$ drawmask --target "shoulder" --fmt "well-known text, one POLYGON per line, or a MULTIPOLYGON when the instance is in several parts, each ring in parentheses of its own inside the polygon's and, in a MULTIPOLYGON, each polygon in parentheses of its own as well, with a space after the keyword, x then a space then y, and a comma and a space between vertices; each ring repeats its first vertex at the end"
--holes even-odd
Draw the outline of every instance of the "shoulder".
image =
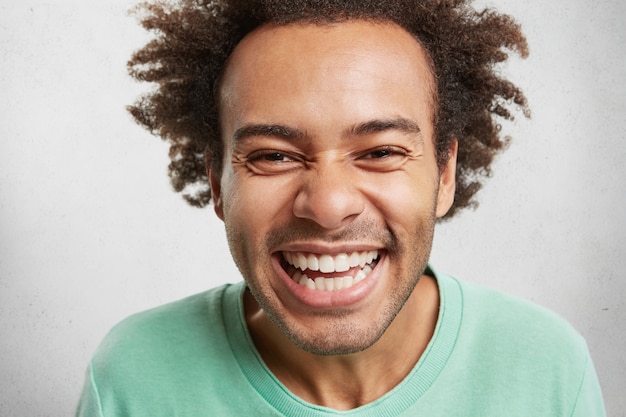
POLYGON ((80 407, 83 410, 100 409, 102 415, 131 415, 135 416, 186 415, 184 409, 191 415, 197 415, 197 409, 216 409, 222 398, 228 398, 234 387, 245 387, 245 379, 239 369, 231 347, 230 335, 232 326, 236 326, 241 294, 245 285, 241 284, 226 285, 131 316, 116 325, 106 336, 91 361, 80 407))
POLYGON ((546 308, 524 299, 496 290, 473 283, 457 280, 461 288, 463 303, 463 321, 469 328, 494 342, 507 338, 519 342, 524 341, 527 349, 534 347, 543 351, 549 350, 549 348, 559 349, 564 346, 569 347, 568 351, 577 352, 581 355, 586 356, 586 344, 581 335, 563 318, 546 308))
POLYGON ((113 327, 104 339, 102 347, 121 344, 130 346, 135 343, 142 343, 157 338, 162 342, 168 339, 184 336, 187 332, 193 332, 196 326, 206 327, 207 323, 219 324, 222 316, 222 305, 226 290, 229 286, 225 285, 138 313, 131 315, 113 327))
POLYGON ((489 383, 504 384, 508 381, 535 381, 531 384, 516 387, 520 392, 553 386, 568 387, 569 401, 575 397, 589 365, 590 359, 585 339, 566 321, 552 311, 524 299, 476 284, 446 277, 458 283, 461 293, 462 307, 462 323, 459 331, 455 353, 462 366, 477 374, 483 374, 489 383))
POLYGON ((137 374, 146 375, 148 371, 162 372, 171 364, 188 364, 195 366, 201 358, 219 357, 220 353, 229 351, 226 326, 224 320, 224 305, 229 302, 233 304, 233 298, 240 294, 241 285, 237 284, 233 285, 229 284, 145 311, 133 315, 125 319, 112 328, 101 343, 92 360, 93 371, 102 378, 117 378, 123 375, 127 377, 137 374))
POLYGON ((428 399, 445 409, 449 407, 467 409, 467 415, 490 415, 488 410, 495 411, 499 415, 538 415, 571 416, 575 410, 582 410, 580 415, 602 415, 602 402, 598 384, 585 341, 572 326, 556 314, 543 307, 514 296, 476 284, 460 280, 441 273, 435 273, 442 295, 442 311, 459 311, 459 324, 453 344, 453 349, 440 376, 429 393, 428 399), (455 404, 439 403, 439 398, 454 395, 455 404), (597 409, 601 411, 586 413, 588 409, 597 409))

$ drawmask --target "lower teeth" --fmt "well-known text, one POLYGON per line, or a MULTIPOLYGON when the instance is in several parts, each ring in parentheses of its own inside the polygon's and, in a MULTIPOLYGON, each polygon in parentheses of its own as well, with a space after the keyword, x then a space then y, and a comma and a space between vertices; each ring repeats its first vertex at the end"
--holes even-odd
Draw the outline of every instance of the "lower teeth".
POLYGON ((349 288, 366 278, 371 273, 373 269, 371 265, 365 265, 356 275, 355 277, 349 276, 330 278, 318 277, 314 279, 310 278, 305 274, 300 271, 296 271, 292 278, 296 282, 300 285, 308 288, 323 291, 334 291, 349 288))

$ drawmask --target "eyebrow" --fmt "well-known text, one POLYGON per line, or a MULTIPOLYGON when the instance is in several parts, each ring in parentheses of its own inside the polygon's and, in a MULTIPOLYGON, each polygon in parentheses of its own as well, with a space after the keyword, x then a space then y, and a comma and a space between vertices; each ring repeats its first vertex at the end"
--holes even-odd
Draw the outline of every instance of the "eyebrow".
POLYGON ((295 128, 283 125, 273 124, 264 124, 247 124, 236 130, 232 137, 235 143, 240 142, 248 138, 257 136, 274 137, 286 139, 297 140, 304 139, 307 135, 302 131, 295 128))
POLYGON ((394 130, 410 134, 420 134, 421 130, 418 124, 410 119, 402 118, 393 118, 391 119, 383 119, 381 120, 377 119, 358 124, 348 129, 347 134, 354 136, 362 136, 392 130, 394 130))
MULTIPOLYGON (((233 135, 233 140, 235 143, 243 141, 248 138, 261 136, 268 137, 273 137, 296 141, 305 139, 310 136, 303 131, 296 128, 284 125, 276 124, 253 123, 244 125, 236 130, 233 135)), ((415 134, 420 135, 421 131, 418 124, 410 119, 402 118, 392 118, 390 119, 376 119, 357 124, 348 128, 344 133, 344 137, 357 136, 365 136, 371 134, 394 130, 409 134, 415 134)))

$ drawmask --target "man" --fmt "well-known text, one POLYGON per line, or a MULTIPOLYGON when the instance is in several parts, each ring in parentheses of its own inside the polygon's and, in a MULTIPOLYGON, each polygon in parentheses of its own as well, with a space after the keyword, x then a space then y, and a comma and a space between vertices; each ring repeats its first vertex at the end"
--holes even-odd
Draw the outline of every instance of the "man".
POLYGON ((344 414, 354 416, 604 416, 599 385, 584 342, 566 323, 534 305, 449 277, 427 265, 436 221, 469 204, 477 188, 476 172, 487 172, 493 155, 505 144, 495 117, 511 118, 509 100, 526 109, 525 97, 516 87, 493 72, 493 64, 505 60, 504 46, 526 54, 526 43, 512 19, 493 12, 477 13, 463 1, 392 0, 376 2, 328 1, 234 1, 145 6, 144 26, 161 31, 158 38, 132 57, 131 72, 139 79, 159 82, 159 89, 130 109, 140 123, 172 142, 170 173, 174 185, 192 204, 203 205, 213 198, 215 212, 224 222, 231 252, 245 282, 228 285, 129 318, 110 332, 92 361, 78 414, 86 416, 327 416, 344 414))

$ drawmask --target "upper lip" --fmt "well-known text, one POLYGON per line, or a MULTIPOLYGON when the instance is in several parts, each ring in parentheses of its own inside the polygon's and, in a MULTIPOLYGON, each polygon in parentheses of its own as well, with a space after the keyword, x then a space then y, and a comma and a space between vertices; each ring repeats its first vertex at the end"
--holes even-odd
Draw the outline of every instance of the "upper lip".
POLYGON ((379 251, 383 249, 380 245, 360 243, 353 243, 355 242, 329 245, 329 244, 310 242, 302 242, 298 243, 292 243, 283 245, 275 251, 278 252, 282 252, 286 251, 291 252, 300 252, 317 254, 321 255, 323 254, 334 255, 342 253, 349 253, 366 251, 379 250, 379 251))

